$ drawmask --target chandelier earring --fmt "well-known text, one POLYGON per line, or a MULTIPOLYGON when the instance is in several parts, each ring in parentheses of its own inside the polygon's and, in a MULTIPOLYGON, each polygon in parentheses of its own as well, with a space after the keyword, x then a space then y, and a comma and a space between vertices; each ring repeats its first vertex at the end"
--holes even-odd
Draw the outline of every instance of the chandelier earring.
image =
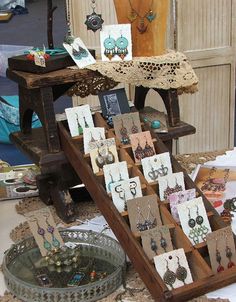
POLYGON ((140 160, 145 157, 144 151, 140 144, 140 142, 139 138, 136 138, 138 142, 136 149, 134 150, 135 158, 138 160, 140 160))
POLYGON ((121 119, 121 127, 119 131, 121 136, 121 142, 124 144, 129 144, 130 142, 130 140, 128 135, 128 131, 126 127, 124 125, 123 119, 121 119))
POLYGON ((116 49, 116 42, 114 38, 112 38, 109 34, 109 37, 104 40, 103 44, 105 49, 104 51, 104 55, 110 60, 115 56, 116 52, 115 47, 116 49))
MULTIPOLYGON (((175 283, 176 279, 176 274, 172 271, 169 269, 168 261, 165 258, 166 262, 166 271, 163 277, 163 279, 164 283, 168 285, 173 289, 173 284, 175 283)), ((173 258, 170 255, 171 259, 173 258)))
POLYGON ((131 133, 134 134, 139 132, 138 126, 136 124, 135 126, 134 119, 132 116, 132 122, 131 133))
POLYGON ((116 41, 116 53, 123 61, 124 59, 128 53, 128 47, 129 43, 127 38, 125 38, 121 33, 121 35, 116 41))
POLYGON ((60 247, 60 243, 58 239, 56 238, 54 234, 55 229, 48 221, 49 215, 48 213, 43 216, 46 217, 46 221, 45 219, 47 225, 47 229, 48 233, 50 233, 52 237, 52 244, 55 248, 59 248, 60 247))
POLYGON ((153 147, 149 145, 146 137, 145 136, 146 140, 145 146, 143 150, 144 154, 145 157, 149 157, 155 155, 155 153, 153 147))

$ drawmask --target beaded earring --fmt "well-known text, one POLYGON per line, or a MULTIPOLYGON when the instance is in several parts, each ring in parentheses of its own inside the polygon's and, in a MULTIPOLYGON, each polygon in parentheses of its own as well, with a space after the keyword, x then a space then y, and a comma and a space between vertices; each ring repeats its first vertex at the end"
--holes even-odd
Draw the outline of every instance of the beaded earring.
POLYGON ((116 53, 123 61, 124 59, 128 53, 128 43, 129 45, 128 39, 123 36, 122 37, 122 33, 121 36, 117 39, 115 43, 116 43, 117 51, 116 49, 116 53))
MULTIPOLYGON (((172 289, 174 288, 173 285, 175 283, 176 279, 176 274, 172 271, 170 270, 168 264, 168 262, 165 258, 166 262, 166 271, 164 275, 163 276, 163 280, 165 284, 169 285, 172 289)), ((172 260, 172 257, 171 258, 172 260)))
POLYGON ((116 45, 116 42, 114 38, 110 37, 110 34, 109 37, 104 40, 103 44, 105 49, 104 51, 104 55, 110 60, 114 57, 116 53, 115 49, 116 45))
POLYGON ((182 186, 178 184, 177 179, 178 178, 175 178, 176 182, 175 187, 173 189, 173 193, 181 191, 183 191, 183 187, 182 186))
POLYGON ((78 50, 76 50, 72 45, 72 54, 73 56, 76 60, 80 60, 86 57, 88 57, 88 53, 87 50, 80 46, 78 46, 78 50))
POLYGON ((235 264, 232 260, 232 255, 233 255, 230 247, 228 246, 227 241, 227 234, 226 237, 226 247, 225 251, 226 253, 226 257, 227 257, 229 261, 227 265, 228 268, 231 268, 235 266, 235 264))
POLYGON ((185 283, 186 285, 185 281, 187 277, 187 269, 180 264, 180 260, 178 256, 176 256, 178 260, 178 266, 176 270, 176 277, 178 280, 183 282, 185 286, 185 283))
POLYGON ((45 214, 44 216, 46 217, 46 221, 45 219, 47 226, 47 231, 51 234, 52 238, 52 244, 55 248, 59 248, 60 247, 60 243, 58 239, 55 237, 54 232, 55 230, 53 226, 48 222, 49 214, 45 214))
POLYGON ((129 136, 128 135, 128 131, 126 127, 124 126, 123 119, 121 121, 121 127, 119 131, 121 135, 121 142, 124 144, 129 144, 130 142, 129 136))
POLYGON ((133 134, 138 133, 139 130, 137 126, 135 125, 133 117, 132 118, 132 122, 131 133, 133 134))
POLYGON ((138 144, 135 150, 134 149, 135 158, 138 160, 140 160, 145 157, 144 151, 140 144, 140 141, 137 137, 138 143, 138 144))
POLYGON ((46 233, 44 229, 45 228, 40 227, 38 222, 37 218, 33 218, 35 219, 31 220, 32 222, 36 222, 37 226, 37 232, 41 237, 42 235, 43 241, 43 245, 44 247, 47 251, 51 251, 52 247, 51 243, 45 238, 45 233, 46 233))
POLYGON ((155 155, 155 153, 153 147, 148 144, 147 137, 146 140, 145 146, 143 150, 144 154, 145 157, 149 157, 155 155))
POLYGON ((221 263, 222 258, 219 249, 218 251, 217 243, 218 243, 216 238, 216 260, 218 264, 217 271, 218 273, 224 271, 224 268, 221 263))

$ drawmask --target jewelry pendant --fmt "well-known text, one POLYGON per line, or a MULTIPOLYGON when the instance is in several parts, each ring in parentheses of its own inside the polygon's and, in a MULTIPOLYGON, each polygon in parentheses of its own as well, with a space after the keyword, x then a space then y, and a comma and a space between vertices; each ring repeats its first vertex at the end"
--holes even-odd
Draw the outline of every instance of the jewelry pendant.
POLYGON ((151 10, 150 9, 146 16, 146 19, 151 23, 156 17, 156 13, 155 13, 151 10))
POLYGON ((135 20, 136 20, 138 15, 137 14, 134 10, 132 10, 128 17, 127 17, 132 24, 135 20))
POLYGON ((75 40, 74 35, 73 37, 69 31, 65 37, 64 36, 64 41, 65 43, 70 45, 73 44, 74 40, 75 40))
POLYGON ((91 31, 96 32, 97 30, 102 28, 102 24, 104 23, 104 19, 103 21, 102 16, 101 14, 97 14, 94 10, 93 13, 89 15, 86 16, 86 20, 85 23, 87 27, 87 30, 93 30, 91 31))
POLYGON ((142 34, 146 32, 147 31, 147 27, 149 26, 145 25, 144 20, 144 19, 143 17, 140 21, 140 23, 137 27, 138 30, 140 34, 142 34))

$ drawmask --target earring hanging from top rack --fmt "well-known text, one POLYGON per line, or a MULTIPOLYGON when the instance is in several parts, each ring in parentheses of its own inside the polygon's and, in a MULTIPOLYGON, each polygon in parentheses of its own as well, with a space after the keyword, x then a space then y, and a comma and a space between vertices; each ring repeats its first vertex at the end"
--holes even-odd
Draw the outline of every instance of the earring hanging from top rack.
POLYGON ((180 264, 180 260, 178 256, 176 256, 178 260, 178 266, 176 270, 176 275, 177 279, 183 282, 185 286, 185 283, 186 285, 185 281, 187 277, 187 269, 183 266, 180 264))
POLYGON ((137 28, 140 34, 142 34, 146 32, 148 28, 148 26, 149 25, 145 24, 145 18, 150 24, 156 17, 156 13, 154 13, 152 9, 153 5, 153 0, 151 0, 151 2, 148 11, 144 14, 141 15, 141 12, 138 12, 133 6, 131 2, 131 0, 129 0, 130 7, 131 11, 129 15, 128 14, 128 18, 132 24, 136 19, 140 19, 138 20, 139 22, 137 28))
MULTIPOLYGON (((174 288, 173 285, 175 283, 176 279, 176 274, 172 271, 169 269, 168 261, 165 258, 166 262, 166 271, 163 276, 163 280, 165 284, 169 285, 172 289, 174 288)), ((171 259, 173 258, 170 255, 171 259)))
POLYGON ((72 34, 71 31, 71 27, 70 10, 70 4, 69 0, 65 0, 65 11, 67 27, 67 33, 64 39, 64 42, 70 45, 74 42, 75 38, 72 34))
POLYGON ((86 18, 85 25, 87 26, 87 30, 92 30, 94 32, 102 28, 102 23, 103 25, 104 21, 102 18, 102 15, 95 12, 96 6, 96 0, 91 0, 91 7, 93 11, 90 15, 87 15, 86 18))

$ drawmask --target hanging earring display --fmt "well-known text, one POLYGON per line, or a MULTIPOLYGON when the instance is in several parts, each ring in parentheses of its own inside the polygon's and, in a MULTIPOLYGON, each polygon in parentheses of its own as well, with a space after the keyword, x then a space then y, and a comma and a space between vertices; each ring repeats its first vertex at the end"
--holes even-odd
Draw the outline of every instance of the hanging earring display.
POLYGON ((140 34, 142 34, 146 32, 148 28, 148 23, 150 23, 155 20, 156 16, 156 13, 152 11, 153 4, 153 0, 151 0, 148 11, 144 13, 135 9, 132 4, 131 0, 129 0, 130 8, 130 14, 127 16, 131 23, 135 23, 133 22, 137 20, 137 24, 136 28, 137 28, 140 34), (148 21, 146 24, 145 20, 148 21))
POLYGON ((87 30, 92 30, 94 32, 102 28, 102 23, 103 25, 104 21, 102 18, 102 15, 95 12, 96 6, 96 0, 91 0, 91 7, 93 11, 90 15, 87 15, 86 18, 85 25, 87 26, 87 30))

